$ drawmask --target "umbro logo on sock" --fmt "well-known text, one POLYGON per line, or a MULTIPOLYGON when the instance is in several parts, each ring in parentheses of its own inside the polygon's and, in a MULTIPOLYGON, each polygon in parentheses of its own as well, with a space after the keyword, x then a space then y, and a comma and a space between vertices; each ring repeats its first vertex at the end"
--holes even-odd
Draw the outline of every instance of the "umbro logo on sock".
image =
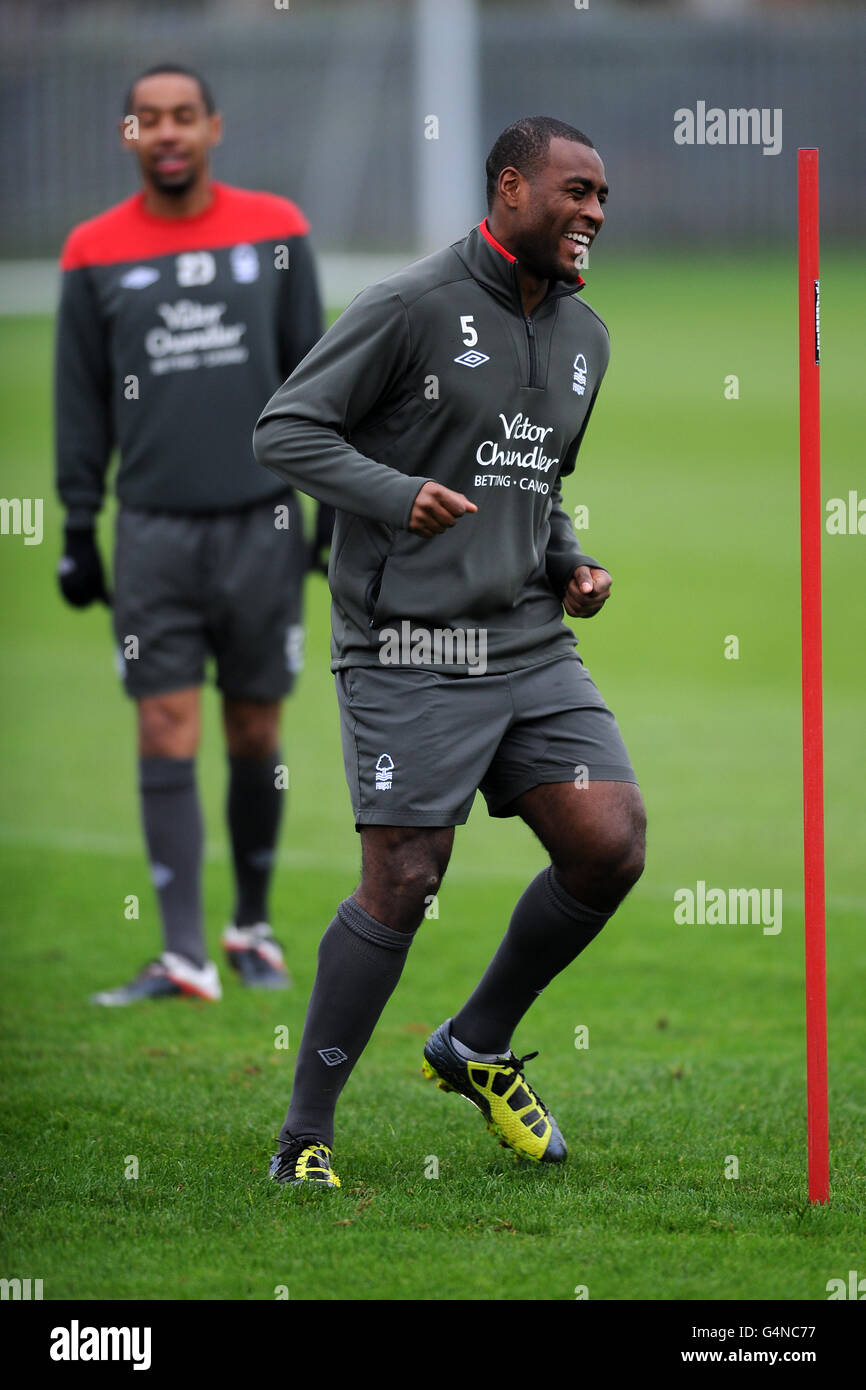
POLYGON ((151 875, 154 886, 158 891, 168 886, 173 880, 175 876, 174 872, 171 867, 156 861, 152 861, 150 866, 151 870, 151 875))
POLYGON ((327 1066, 336 1066, 348 1060, 346 1053, 339 1048, 334 1047, 318 1050, 318 1054, 327 1066))

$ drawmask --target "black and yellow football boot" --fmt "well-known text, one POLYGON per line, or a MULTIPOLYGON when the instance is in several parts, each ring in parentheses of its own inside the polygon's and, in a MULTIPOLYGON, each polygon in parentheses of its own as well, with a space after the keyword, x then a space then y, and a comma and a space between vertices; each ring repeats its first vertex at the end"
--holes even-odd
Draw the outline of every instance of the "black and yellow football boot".
POLYGON ((547 1163, 564 1163, 567 1157, 566 1144, 553 1116, 527 1082, 523 1072, 525 1063, 539 1054, 533 1053, 518 1059, 512 1052, 493 1063, 463 1059, 452 1046, 449 1019, 433 1033, 425 1045, 422 1072, 429 1079, 437 1081, 440 1090, 456 1092, 471 1101, 484 1115, 488 1129, 502 1145, 533 1161, 547 1163))
POLYGON ((268 1176, 276 1181, 289 1185, 315 1184, 338 1189, 341 1185, 340 1180, 331 1167, 332 1150, 322 1142, 310 1135, 287 1141, 280 1141, 280 1149, 271 1159, 268 1176))

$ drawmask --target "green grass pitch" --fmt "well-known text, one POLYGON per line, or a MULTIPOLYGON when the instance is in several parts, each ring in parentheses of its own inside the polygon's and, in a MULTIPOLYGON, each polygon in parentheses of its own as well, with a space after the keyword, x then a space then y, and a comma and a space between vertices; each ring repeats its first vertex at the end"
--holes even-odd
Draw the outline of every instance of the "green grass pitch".
MULTIPOLYGON (((647 874, 599 939, 543 996, 515 1038, 519 1050, 541 1049, 529 1072, 569 1139, 570 1161, 561 1171, 520 1165, 488 1136, 476 1111, 424 1082, 419 1071, 424 1035, 461 1004, 497 944, 515 900, 544 858, 522 825, 488 821, 481 799, 458 839, 435 919, 423 924, 401 983, 340 1104, 336 1156, 341 1192, 293 1194, 266 1182, 267 1163, 283 1116, 319 937, 339 900, 355 887, 359 853, 344 783, 327 646, 327 590, 319 577, 309 583, 307 670, 283 720, 291 787, 272 911, 297 984, 289 995, 256 996, 225 977, 225 1001, 98 1011, 86 1003, 90 991, 120 983, 157 951, 157 920, 136 818, 132 709, 118 691, 106 612, 66 610, 54 592, 60 527, 50 468, 50 322, 2 320, 3 495, 46 498, 44 543, 1 536, 2 606, 3 1116, 2 1274, 43 1279, 45 1298, 203 1299, 454 1299, 602 1299, 826 1299, 827 1280, 865 1269, 863 1121, 864 838, 865 535, 824 536, 825 678, 832 1204, 812 1209, 807 1202, 800 799, 795 267, 793 257, 635 262, 599 255, 585 294, 611 326, 613 360, 566 503, 590 509, 585 544, 615 575, 608 610, 579 628, 584 659, 619 720, 642 782, 650 820, 647 874), (673 893, 696 884, 783 889, 783 928, 675 924, 673 893), (140 920, 123 916, 128 894, 140 896, 140 920), (739 399, 725 399, 725 377, 738 376, 739 399), (739 638, 739 659, 724 658, 728 636, 739 638), (279 1028, 289 1028, 289 1050, 274 1047, 279 1028)), ((855 257, 826 251, 822 276, 824 499, 866 493, 861 450, 863 271, 855 257)), ((216 702, 209 693, 200 772, 209 832, 205 893, 212 950, 231 907, 216 702)))

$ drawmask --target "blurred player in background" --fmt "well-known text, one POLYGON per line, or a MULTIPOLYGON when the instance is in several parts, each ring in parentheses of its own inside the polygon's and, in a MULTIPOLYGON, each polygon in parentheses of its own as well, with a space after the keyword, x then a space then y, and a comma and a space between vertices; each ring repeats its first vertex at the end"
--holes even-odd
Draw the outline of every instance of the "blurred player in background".
POLYGON ((254 462, 249 437, 262 404, 321 336, 321 310, 306 218, 286 198, 229 187, 210 178, 210 155, 223 126, 206 81, 190 69, 168 63, 142 73, 128 92, 121 135, 139 163, 142 191, 73 230, 63 249, 55 376, 57 485, 67 515, 59 584, 70 605, 111 604, 124 688, 137 703, 141 808, 146 843, 162 919, 164 951, 128 985, 94 996, 94 1003, 119 1006, 143 998, 193 995, 216 1001, 222 993, 216 966, 207 956, 201 901, 202 822, 195 778, 205 660, 215 658, 229 762, 227 813, 237 887, 233 919, 221 938, 228 959, 246 985, 280 989, 290 980, 268 922, 267 899, 284 794, 277 781, 280 704, 301 665, 303 575, 328 543, 329 515, 320 510, 312 553, 304 538, 300 508, 292 488, 276 483, 254 462), (113 597, 107 589, 94 531, 113 448, 119 449, 113 597))

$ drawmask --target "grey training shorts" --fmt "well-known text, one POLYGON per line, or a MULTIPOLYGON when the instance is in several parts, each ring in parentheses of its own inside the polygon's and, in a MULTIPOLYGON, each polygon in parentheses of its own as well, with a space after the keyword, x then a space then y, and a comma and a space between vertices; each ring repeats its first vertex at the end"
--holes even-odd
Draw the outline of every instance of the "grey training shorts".
POLYGON ((303 660, 302 595, 307 555, 298 500, 291 494, 241 510, 208 516, 145 511, 124 506, 119 510, 115 540, 113 620, 119 670, 127 693, 136 700, 203 684, 208 656, 216 661, 217 685, 228 698, 269 702, 288 694, 303 660))
POLYGON ((567 656, 511 673, 456 676, 409 668, 353 667, 336 672, 345 768, 357 827, 371 824, 443 827, 466 823, 477 789, 481 789, 492 816, 511 816, 513 800, 536 785, 565 782, 584 784, 597 780, 638 782, 615 719, 578 656, 567 656))

